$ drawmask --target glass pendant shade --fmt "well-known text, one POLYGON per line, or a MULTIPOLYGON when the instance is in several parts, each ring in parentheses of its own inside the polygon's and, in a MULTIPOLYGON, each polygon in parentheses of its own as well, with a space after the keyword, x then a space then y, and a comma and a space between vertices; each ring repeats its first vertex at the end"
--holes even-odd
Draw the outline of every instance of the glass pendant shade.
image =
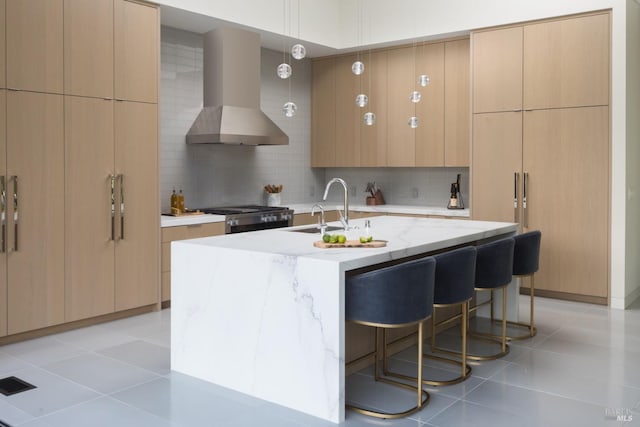
POLYGON ((352 65, 352 70, 353 74, 358 75, 362 75, 360 74, 364 73, 365 67, 363 62, 359 61, 355 61, 352 65))
POLYGON ((372 126, 374 123, 375 125, 376 118, 375 114, 371 112, 368 112, 363 115, 363 120, 365 124, 365 125, 372 126))
POLYGON ((277 68, 277 75, 282 79, 286 79, 290 77, 292 73, 292 70, 290 65, 286 63, 281 63, 277 68))
POLYGON ((368 103, 368 96, 365 94, 358 94, 356 98, 356 105, 361 108, 366 106, 368 103))
POLYGON ((420 86, 425 87, 430 84, 430 78, 428 75, 422 74, 424 75, 420 75, 418 79, 418 82, 420 86))
POLYGON ((287 101, 283 106, 283 112, 286 117, 294 117, 297 111, 297 107, 296 104, 290 101, 287 101))
POLYGON ((409 126, 414 129, 418 127, 418 123, 419 121, 417 117, 414 116, 409 118, 408 123, 409 126))
POLYGON ((421 93, 418 91, 413 91, 410 96, 410 100, 414 103, 416 103, 420 101, 421 99, 421 93))
POLYGON ((306 54, 306 48, 301 44, 296 44, 292 46, 291 50, 291 54, 294 59, 299 60, 305 58, 306 54))

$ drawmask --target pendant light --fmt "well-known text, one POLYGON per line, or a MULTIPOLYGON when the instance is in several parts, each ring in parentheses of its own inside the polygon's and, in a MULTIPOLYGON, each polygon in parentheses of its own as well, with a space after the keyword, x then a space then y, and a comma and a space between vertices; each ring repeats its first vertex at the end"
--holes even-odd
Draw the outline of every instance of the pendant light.
MULTIPOLYGON (((291 99, 291 79, 293 72, 290 62, 292 57, 298 61, 306 57, 306 49, 301 43, 297 43, 292 46, 289 52, 289 61, 286 60, 286 38, 283 42, 283 62, 277 68, 277 75, 282 79, 288 79, 288 101, 283 104, 282 110, 285 117, 290 118, 295 117, 297 110, 297 105, 291 99)), ((291 0, 283 0, 283 36, 291 36, 291 0), (287 15, 288 17, 288 28, 287 25, 287 15)), ((299 0, 297 0, 297 11, 298 21, 297 23, 298 41, 300 37, 300 5, 299 0)))
MULTIPOLYGON (((299 42, 291 46, 291 55, 295 60, 300 60, 306 57, 306 48, 299 42)), ((298 42, 300 39, 300 0, 297 0, 297 34, 298 42)))
MULTIPOLYGON (((409 94, 409 99, 413 104, 413 115, 408 120, 408 126, 413 129, 417 128, 419 123, 419 119, 416 115, 416 105, 421 99, 421 93, 417 90, 416 90, 415 81, 413 91, 409 94)), ((413 54, 414 58, 413 65, 413 74, 415 77, 416 71, 416 43, 414 40, 413 47, 413 54)))

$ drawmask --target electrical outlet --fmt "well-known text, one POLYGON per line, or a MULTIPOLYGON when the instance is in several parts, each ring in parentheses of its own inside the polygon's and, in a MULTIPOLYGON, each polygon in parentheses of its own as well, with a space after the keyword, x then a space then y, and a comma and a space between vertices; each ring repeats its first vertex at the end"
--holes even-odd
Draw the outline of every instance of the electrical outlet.
POLYGON ((413 187, 411 191, 412 198, 418 198, 419 196, 419 192, 418 188, 414 187, 413 187))
POLYGON ((356 195, 356 187, 354 184, 352 187, 351 185, 349 192, 352 197, 355 197, 356 195))
POLYGON ((310 197, 314 197, 315 195, 315 186, 310 186, 309 191, 309 195, 310 197))

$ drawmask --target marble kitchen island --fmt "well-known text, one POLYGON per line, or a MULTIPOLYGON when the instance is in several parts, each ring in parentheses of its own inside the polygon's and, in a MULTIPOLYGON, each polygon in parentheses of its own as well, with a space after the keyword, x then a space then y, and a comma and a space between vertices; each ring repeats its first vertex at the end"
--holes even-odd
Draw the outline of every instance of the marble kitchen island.
MULTIPOLYGON (((312 246, 320 235, 289 231, 309 226, 260 231, 173 242, 171 266, 172 295, 171 346, 171 369, 244 393, 298 410, 337 423, 345 419, 345 349, 344 292, 345 272, 464 244, 471 244, 514 234, 518 224, 461 220, 382 216, 370 218, 374 238, 388 241, 387 246, 380 248, 344 248, 320 249, 312 246)), ((510 289, 509 311, 517 313, 517 290, 510 289)), ((363 229, 363 219, 351 221, 351 225, 363 229)))

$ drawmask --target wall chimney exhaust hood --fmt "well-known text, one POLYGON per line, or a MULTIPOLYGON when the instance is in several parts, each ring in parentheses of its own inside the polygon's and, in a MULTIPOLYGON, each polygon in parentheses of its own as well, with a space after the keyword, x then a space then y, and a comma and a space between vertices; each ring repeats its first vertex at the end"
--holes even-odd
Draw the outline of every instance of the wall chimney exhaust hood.
POLYGON ((260 36, 256 33, 228 27, 221 27, 204 34, 203 97, 204 108, 197 117, 186 136, 186 142, 190 144, 213 143, 217 144, 270 145, 285 145, 289 143, 289 138, 275 123, 260 110, 260 36))

